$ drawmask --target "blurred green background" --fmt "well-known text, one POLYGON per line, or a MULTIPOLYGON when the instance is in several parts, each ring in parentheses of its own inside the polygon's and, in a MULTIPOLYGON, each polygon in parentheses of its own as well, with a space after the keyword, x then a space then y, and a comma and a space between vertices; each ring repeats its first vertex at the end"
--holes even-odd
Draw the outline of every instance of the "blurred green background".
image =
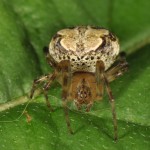
POLYGON ((62 0, 4 0, 0 0, 0 103, 7 105, 13 101, 25 99, 25 95, 30 91, 33 79, 43 74, 51 71, 51 69, 46 63, 42 48, 48 45, 51 38, 57 31, 63 28, 80 25, 92 25, 105 27, 117 35, 120 41, 121 51, 127 52, 127 60, 130 66, 129 71, 122 77, 111 84, 112 90, 116 100, 117 114, 119 129, 119 139, 117 143, 113 142, 113 127, 110 107, 107 95, 105 95, 103 101, 95 104, 90 113, 79 112, 71 108, 70 111, 71 124, 75 134, 70 136, 67 132, 65 120, 61 106, 61 87, 56 83, 54 83, 49 93, 49 98, 55 109, 54 113, 50 113, 45 105, 43 95, 38 96, 33 102, 29 104, 27 110, 33 120, 28 124, 24 115, 17 122, 3 122, 1 121, 14 120, 20 115, 26 105, 21 105, 8 110, 3 111, 5 105, 0 105, 0 150, 10 150, 17 149, 22 150, 26 149, 33 150, 47 150, 45 149, 55 150, 59 149, 66 150, 92 150, 119 149, 148 150, 150 147, 150 107, 149 99, 150 95, 150 31, 150 10, 149 12, 150 1, 146 0, 62 0))

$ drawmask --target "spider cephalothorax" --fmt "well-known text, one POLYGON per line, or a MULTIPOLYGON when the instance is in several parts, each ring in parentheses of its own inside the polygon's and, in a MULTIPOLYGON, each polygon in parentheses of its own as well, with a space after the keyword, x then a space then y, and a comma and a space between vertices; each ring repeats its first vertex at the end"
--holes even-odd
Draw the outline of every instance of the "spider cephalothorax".
POLYGON ((112 110, 113 121, 114 127, 114 139, 117 140, 117 121, 116 116, 114 99, 112 93, 109 83, 117 78, 127 71, 128 65, 123 55, 118 56, 119 52, 119 45, 117 37, 107 30, 103 28, 94 27, 88 26, 77 26, 77 27, 65 29, 58 31, 56 35, 54 35, 49 45, 49 48, 45 48, 47 62, 54 68, 54 72, 36 79, 33 84, 30 97, 32 98, 37 85, 44 82, 43 92, 48 106, 52 111, 48 98, 47 93, 53 80, 57 80, 61 84, 62 88, 62 98, 65 116, 66 116, 66 122, 70 133, 73 133, 70 124, 68 113, 67 102, 73 99, 78 109, 81 109, 82 105, 86 105, 86 111, 89 111, 94 101, 98 101, 102 99, 105 86, 108 95, 112 110), (114 62, 118 62, 118 64, 111 67, 114 62))

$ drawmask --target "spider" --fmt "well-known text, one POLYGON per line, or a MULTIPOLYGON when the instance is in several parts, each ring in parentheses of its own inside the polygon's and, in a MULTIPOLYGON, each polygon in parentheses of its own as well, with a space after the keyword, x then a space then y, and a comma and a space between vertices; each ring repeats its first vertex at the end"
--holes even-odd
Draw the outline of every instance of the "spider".
POLYGON ((44 48, 46 59, 49 65, 54 69, 53 73, 42 76, 34 81, 31 91, 30 98, 32 98, 34 94, 35 90, 39 84, 44 83, 43 87, 43 91, 46 101, 47 105, 52 112, 52 108, 48 99, 48 91, 53 81, 56 80, 61 84, 62 88, 62 103, 64 110, 65 117, 68 130, 72 135, 73 131, 72 130, 68 113, 67 102, 73 100, 78 110, 80 110, 84 104, 86 107, 86 111, 88 112, 95 101, 99 101, 102 99, 104 92, 104 87, 108 95, 110 104, 111 106, 113 122, 114 130, 114 140, 118 140, 117 127, 117 123, 115 107, 115 102, 109 83, 122 75, 128 68, 128 64, 124 56, 119 54, 119 45, 117 37, 108 30, 100 27, 88 26, 78 26, 71 28, 63 29, 57 32, 53 37, 48 47, 44 48), (117 64, 113 63, 117 62, 117 64))

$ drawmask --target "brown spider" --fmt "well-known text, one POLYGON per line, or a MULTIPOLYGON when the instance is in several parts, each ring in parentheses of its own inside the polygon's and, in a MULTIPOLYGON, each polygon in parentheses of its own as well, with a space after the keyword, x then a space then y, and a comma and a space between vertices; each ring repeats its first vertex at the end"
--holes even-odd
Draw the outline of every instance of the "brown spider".
POLYGON ((115 107, 115 103, 109 83, 117 78, 127 71, 128 65, 126 61, 124 56, 118 57, 119 53, 119 47, 118 40, 112 33, 107 30, 103 28, 88 26, 77 26, 77 27, 65 29, 58 31, 56 35, 54 35, 50 43, 49 48, 47 47, 44 48, 46 54, 46 58, 49 65, 54 68, 54 72, 34 80, 33 86, 31 92, 30 98, 32 98, 37 85, 44 82, 43 91, 46 101, 48 107, 52 110, 48 97, 47 93, 50 87, 52 82, 56 79, 60 83, 62 87, 62 97, 63 105, 67 126, 70 133, 73 133, 72 129, 71 129, 67 106, 67 102, 73 99, 78 109, 81 109, 82 105, 86 105, 86 112, 90 111, 90 109, 94 101, 98 101, 102 99, 104 91, 104 87, 105 85, 111 106, 113 119, 114 129, 114 138, 116 141, 118 137, 117 132, 117 123, 115 107), (117 60, 118 64, 112 66, 117 60))

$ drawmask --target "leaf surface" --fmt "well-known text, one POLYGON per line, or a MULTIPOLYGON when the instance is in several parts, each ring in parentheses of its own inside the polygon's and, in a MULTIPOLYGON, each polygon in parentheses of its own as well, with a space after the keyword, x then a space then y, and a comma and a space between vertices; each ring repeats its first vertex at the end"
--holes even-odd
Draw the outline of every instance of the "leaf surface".
POLYGON ((64 115, 61 106, 61 88, 58 83, 54 83, 49 93, 49 99, 55 109, 51 114, 45 105, 43 96, 41 95, 32 103, 29 104, 27 110, 28 115, 33 119, 28 123, 24 114, 18 121, 10 122, 1 122, 8 120, 15 120, 21 113, 26 105, 21 105, 6 111, 0 112, 0 131, 1 135, 0 142, 0 150, 26 149, 33 150, 60 149, 82 150, 115 149, 141 149, 148 150, 150 146, 150 119, 150 105, 149 101, 150 93, 150 69, 149 64, 150 48, 149 44, 150 40, 150 24, 149 20, 150 16, 149 9, 150 2, 145 0, 142 1, 138 0, 121 0, 88 0, 84 1, 76 0, 51 0, 49 1, 45 0, 33 1, 25 0, 2 0, 0 3, 0 69, 0 102, 6 104, 11 101, 20 98, 29 92, 33 79, 45 73, 51 72, 51 68, 46 63, 42 50, 43 46, 48 45, 51 38, 57 31, 68 26, 85 25, 94 25, 108 28, 116 34, 120 40, 121 50, 128 52, 127 59, 130 66, 128 72, 122 77, 111 83, 113 94, 115 98, 116 104, 119 132, 118 130, 119 139, 117 143, 113 142, 113 128, 111 110, 107 94, 106 94, 101 102, 95 103, 91 111, 88 113, 76 111, 74 107, 70 107, 69 115, 71 119, 71 124, 74 131, 74 135, 68 135, 64 115))

